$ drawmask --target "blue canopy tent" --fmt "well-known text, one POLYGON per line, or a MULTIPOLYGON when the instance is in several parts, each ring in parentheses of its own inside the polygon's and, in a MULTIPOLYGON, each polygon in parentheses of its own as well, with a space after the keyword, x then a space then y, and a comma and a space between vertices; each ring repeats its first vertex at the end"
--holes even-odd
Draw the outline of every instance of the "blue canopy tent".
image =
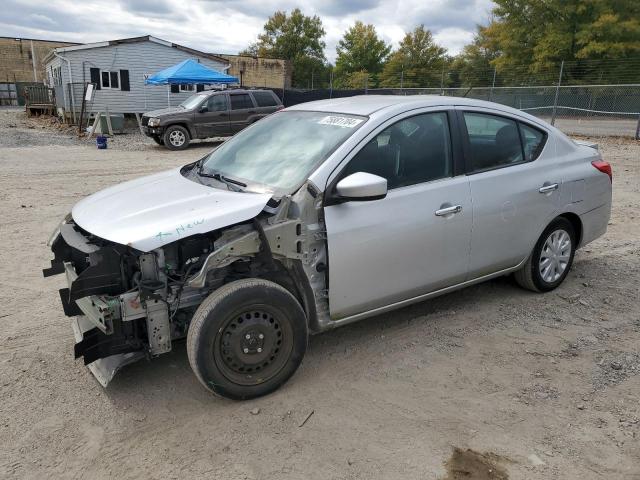
MULTIPOLYGON (((192 59, 188 59, 178 64, 156 73, 145 80, 145 84, 152 85, 191 84, 224 84, 239 83, 239 78, 219 72, 207 67, 192 59)), ((168 103, 170 97, 168 89, 168 103)))

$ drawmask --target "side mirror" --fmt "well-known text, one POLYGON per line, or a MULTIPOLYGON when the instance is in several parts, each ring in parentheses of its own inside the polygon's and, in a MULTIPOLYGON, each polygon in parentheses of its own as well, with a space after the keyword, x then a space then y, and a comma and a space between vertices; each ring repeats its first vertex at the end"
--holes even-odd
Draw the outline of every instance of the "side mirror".
POLYGON ((198 110, 199 113, 204 113, 208 112, 208 106, 206 102, 201 105, 200 106, 198 110))
POLYGON ((387 179, 373 174, 362 172, 356 172, 344 178, 337 183, 336 187, 336 192, 342 200, 352 200, 359 201, 376 200, 384 198, 387 193, 387 179))

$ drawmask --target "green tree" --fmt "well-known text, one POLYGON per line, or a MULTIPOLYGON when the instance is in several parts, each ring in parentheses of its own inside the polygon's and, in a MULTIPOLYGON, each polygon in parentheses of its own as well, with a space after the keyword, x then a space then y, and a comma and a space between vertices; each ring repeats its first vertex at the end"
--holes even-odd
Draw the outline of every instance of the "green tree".
MULTIPOLYGON (((336 50, 337 54, 335 70, 336 82, 337 86, 345 86, 352 88, 352 82, 371 78, 372 82, 367 86, 371 87, 377 85, 377 74, 382 71, 384 62, 389 54, 391 47, 378 37, 374 26, 357 21, 354 25, 346 31, 343 37, 338 43, 336 50)), ((362 88, 361 84, 358 88, 362 88)))
POLYGON ((446 54, 446 49, 438 45, 434 40, 431 32, 421 24, 411 32, 407 33, 401 42, 399 48, 391 54, 383 69, 381 76, 381 85, 387 87, 397 87, 401 85, 405 87, 439 87, 443 81, 443 77, 448 61, 446 54))
POLYGON ((257 42, 249 45, 241 54, 246 54, 258 56, 291 60, 293 68, 293 75, 292 82, 294 86, 305 87, 310 83, 312 76, 322 74, 322 78, 327 77, 324 73, 326 69, 326 59, 324 53, 325 43, 323 39, 325 32, 319 16, 306 16, 296 7, 288 16, 287 12, 279 11, 275 12, 264 25, 264 31, 258 37, 257 42))
MULTIPOLYGON (((557 75, 559 63, 564 59, 566 79, 578 82, 591 81, 598 72, 610 78, 621 75, 629 75, 628 65, 621 61, 640 54, 640 2, 632 0, 495 0, 494 20, 484 31, 486 41, 496 47, 500 54, 492 61, 503 78, 526 82, 526 77, 532 75, 544 81, 552 80, 557 75)), ((636 80, 639 72, 636 66, 635 75, 636 80)))
MULTIPOLYGON (((454 58, 450 66, 449 79, 449 83, 451 87, 468 87, 489 86, 493 85, 494 75, 494 67, 493 62, 499 55, 496 45, 487 38, 485 32, 487 27, 478 26, 473 42, 465 46, 460 54, 454 58)), ((496 86, 500 85, 500 78, 496 76, 496 86)))

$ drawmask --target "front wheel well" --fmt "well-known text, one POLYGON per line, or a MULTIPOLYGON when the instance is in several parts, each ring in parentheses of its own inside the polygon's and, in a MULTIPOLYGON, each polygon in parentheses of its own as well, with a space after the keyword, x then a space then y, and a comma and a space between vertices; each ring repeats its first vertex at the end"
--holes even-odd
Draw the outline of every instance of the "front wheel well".
POLYGON ((194 138, 194 134, 188 124, 184 122, 181 122, 177 121, 179 122, 175 122, 165 125, 164 128, 163 132, 164 132, 171 127, 178 126, 185 128, 189 134, 191 140, 192 139, 194 138))
POLYGON ((571 212, 567 212, 562 214, 557 218, 564 218, 568 220, 573 226, 576 237, 576 245, 579 246, 582 239, 583 228, 581 218, 576 214, 571 212))

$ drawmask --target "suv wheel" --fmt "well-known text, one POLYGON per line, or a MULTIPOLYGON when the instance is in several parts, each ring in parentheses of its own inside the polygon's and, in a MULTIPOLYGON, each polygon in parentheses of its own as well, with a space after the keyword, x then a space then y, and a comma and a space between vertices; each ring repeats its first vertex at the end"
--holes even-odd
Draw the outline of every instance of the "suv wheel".
POLYGON ((195 312, 188 330, 187 349, 190 364, 199 381, 209 390, 221 396, 233 399, 248 399, 271 393, 287 381, 299 366, 306 350, 308 337, 306 315, 296 298, 288 291, 276 283, 261 279, 243 279, 226 284, 208 296, 195 312))
POLYGON ((572 265, 576 247, 576 235, 572 224, 566 218, 557 218, 547 227, 538 240, 531 255, 523 267, 514 274, 515 281, 522 287, 537 292, 544 292, 552 290, 559 286, 565 279, 572 265))
POLYGON ((174 125, 167 128, 164 134, 163 138, 165 146, 171 150, 181 150, 187 148, 189 144, 190 140, 189 131, 188 133, 187 129, 179 125, 174 125))

